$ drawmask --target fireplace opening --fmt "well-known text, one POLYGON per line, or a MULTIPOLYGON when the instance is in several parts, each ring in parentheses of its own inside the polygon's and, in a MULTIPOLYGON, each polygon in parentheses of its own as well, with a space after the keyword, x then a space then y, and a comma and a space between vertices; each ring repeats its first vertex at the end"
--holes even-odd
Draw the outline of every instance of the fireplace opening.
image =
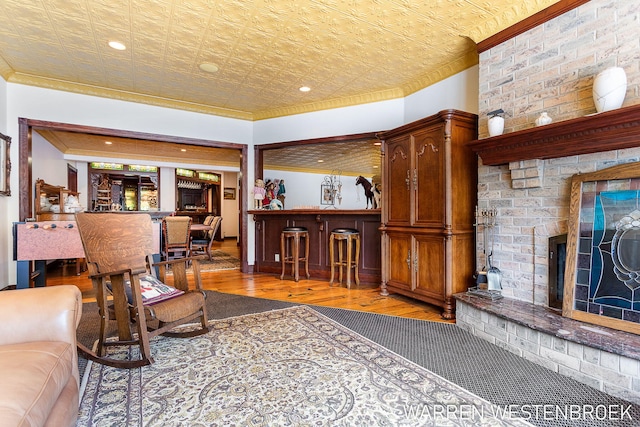
POLYGON ((548 243, 549 250, 548 251, 549 266, 548 273, 548 303, 549 307, 561 310, 563 302, 566 255, 567 234, 555 236, 549 238, 548 243))

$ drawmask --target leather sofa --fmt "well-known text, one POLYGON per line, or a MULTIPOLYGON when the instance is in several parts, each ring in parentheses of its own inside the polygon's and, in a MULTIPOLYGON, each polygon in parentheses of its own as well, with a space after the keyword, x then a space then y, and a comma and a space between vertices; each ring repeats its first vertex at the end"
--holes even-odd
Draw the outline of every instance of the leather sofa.
POLYGON ((79 380, 76 344, 76 331, 82 312, 82 296, 78 288, 72 285, 0 291, 0 426, 74 426, 77 420, 79 403, 79 380))

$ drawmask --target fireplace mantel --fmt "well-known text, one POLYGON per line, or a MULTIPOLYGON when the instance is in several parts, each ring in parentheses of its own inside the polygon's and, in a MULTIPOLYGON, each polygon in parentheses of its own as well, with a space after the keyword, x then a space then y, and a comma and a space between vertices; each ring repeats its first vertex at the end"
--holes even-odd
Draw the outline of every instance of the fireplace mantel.
POLYGON ((481 157, 483 164, 495 166, 516 161, 535 159, 547 159, 636 147, 640 145, 640 104, 614 110, 532 128, 470 142, 471 148, 481 157))

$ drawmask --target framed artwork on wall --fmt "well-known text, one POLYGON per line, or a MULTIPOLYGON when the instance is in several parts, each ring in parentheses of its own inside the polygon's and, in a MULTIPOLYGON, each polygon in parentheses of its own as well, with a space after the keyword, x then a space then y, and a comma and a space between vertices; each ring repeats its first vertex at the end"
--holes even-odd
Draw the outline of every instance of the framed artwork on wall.
POLYGON ((236 198, 236 190, 235 188, 225 187, 223 191, 225 201, 226 200, 235 200, 236 198))
POLYGON ((7 196, 11 196, 10 189, 10 176, 11 166, 10 155, 10 151, 11 137, 0 134, 0 195, 7 196))

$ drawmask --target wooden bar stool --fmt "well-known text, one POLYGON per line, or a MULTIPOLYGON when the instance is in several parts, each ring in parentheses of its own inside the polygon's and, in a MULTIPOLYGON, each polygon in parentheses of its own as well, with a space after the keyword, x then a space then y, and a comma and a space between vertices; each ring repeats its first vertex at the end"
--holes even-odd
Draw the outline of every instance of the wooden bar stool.
POLYGON ((329 248, 329 253, 331 268, 331 276, 330 285, 334 283, 335 267, 339 266, 339 283, 342 284, 343 276, 343 267, 346 267, 346 285, 349 289, 351 285, 351 269, 354 268, 354 277, 356 285, 359 285, 358 267, 360 252, 360 238, 359 231, 355 229, 345 228, 339 228, 333 230, 330 235, 329 248), (338 245, 338 260, 335 259, 334 246, 338 245), (343 256, 346 248, 346 257, 343 256))
POLYGON ((282 272, 280 279, 284 279, 286 263, 292 264, 292 275, 297 283, 299 280, 299 262, 304 260, 306 277, 308 280, 310 277, 308 266, 309 248, 309 234, 307 229, 303 227, 286 227, 281 231, 280 242, 280 247, 282 268, 282 272), (300 240, 302 237, 305 241, 305 248, 304 257, 300 257, 300 240))

